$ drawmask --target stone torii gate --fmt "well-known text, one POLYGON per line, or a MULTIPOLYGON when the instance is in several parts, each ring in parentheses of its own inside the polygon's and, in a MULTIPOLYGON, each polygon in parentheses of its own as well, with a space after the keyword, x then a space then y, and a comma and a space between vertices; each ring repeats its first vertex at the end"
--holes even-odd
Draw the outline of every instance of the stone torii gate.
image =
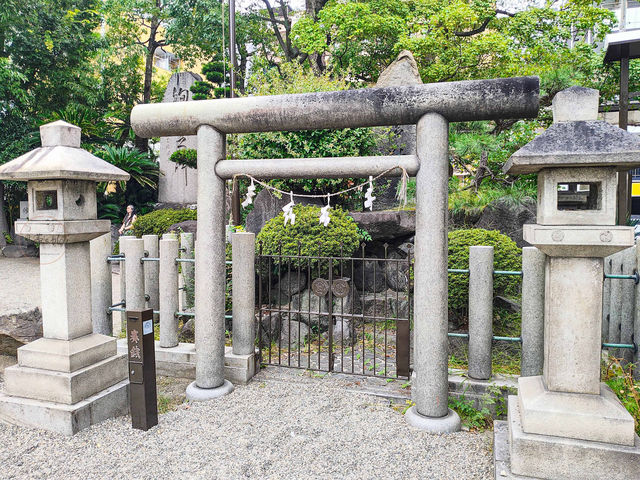
POLYGON ((448 320, 447 232, 448 168, 448 124, 454 122, 536 117, 538 110, 539 79, 535 76, 505 79, 484 80, 301 94, 139 105, 132 110, 131 123, 137 135, 148 138, 158 136, 197 135, 198 193, 198 246, 196 253, 195 307, 196 311, 196 380, 187 388, 187 397, 192 400, 206 400, 229 393, 233 387, 223 377, 225 337, 225 180, 236 174, 247 174, 260 178, 318 178, 369 177, 399 165, 416 178, 416 219, 414 289, 414 399, 416 404, 407 414, 407 422, 431 432, 450 432, 460 429, 460 419, 448 407, 448 320), (226 160, 226 134, 274 131, 286 131, 403 125, 416 124, 417 155, 332 158, 237 160, 226 160))

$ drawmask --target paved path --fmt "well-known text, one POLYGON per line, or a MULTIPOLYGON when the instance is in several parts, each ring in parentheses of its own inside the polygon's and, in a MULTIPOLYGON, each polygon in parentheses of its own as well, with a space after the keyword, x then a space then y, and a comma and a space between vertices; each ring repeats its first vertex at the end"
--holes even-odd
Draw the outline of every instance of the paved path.
POLYGON ((389 401, 349 390, 332 382, 330 376, 323 378, 298 377, 287 381, 270 379, 261 373, 250 385, 237 388, 231 395, 206 403, 180 406, 177 410, 160 416, 160 425, 147 432, 131 430, 128 416, 112 419, 69 438, 41 431, 0 424, 0 457, 2 465, 2 478, 11 479, 130 479, 279 479, 283 478, 300 479, 492 479, 491 432, 475 433, 462 432, 446 436, 430 435, 408 426, 399 412, 390 406, 389 401))

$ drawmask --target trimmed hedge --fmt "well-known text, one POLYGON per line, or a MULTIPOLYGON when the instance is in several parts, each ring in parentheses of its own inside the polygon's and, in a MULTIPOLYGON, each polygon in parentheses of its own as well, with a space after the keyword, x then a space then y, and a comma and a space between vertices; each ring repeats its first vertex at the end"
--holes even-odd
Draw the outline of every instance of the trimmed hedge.
MULTIPOLYGON (((300 242, 300 256, 349 256, 359 247, 359 236, 356 222, 346 212, 339 208, 331 208, 330 213, 330 222, 327 227, 319 222, 320 212, 320 206, 311 206, 295 205, 293 209, 296 216, 294 225, 289 224, 284 227, 284 216, 282 212, 276 217, 267 222, 257 236, 256 247, 258 254, 262 242, 262 253, 268 255, 276 255, 280 252, 284 255, 298 255, 298 242, 300 242)), ((292 259, 291 266, 307 267, 307 259, 292 259)), ((319 262, 311 258, 312 269, 319 262)))
POLYGON ((197 169, 197 151, 194 149, 186 149, 180 149, 173 152, 169 158, 169 160, 179 165, 190 168, 197 169))
POLYGON ((138 216, 133 229, 136 236, 141 237, 142 235, 153 234, 160 236, 167 232, 170 226, 176 223, 188 220, 197 220, 197 211, 188 208, 179 210, 167 209, 156 210, 145 215, 138 216))
MULTIPOLYGON (((521 270, 522 263, 521 250, 513 240, 497 231, 480 229, 464 229, 448 232, 448 269, 469 269, 469 246, 494 246, 494 270, 503 270, 516 271, 521 270)), ((455 314, 468 310, 468 274, 455 274, 449 273, 449 310, 455 314)), ((495 275, 494 280, 494 295, 516 296, 519 292, 520 277, 515 276, 495 275)))

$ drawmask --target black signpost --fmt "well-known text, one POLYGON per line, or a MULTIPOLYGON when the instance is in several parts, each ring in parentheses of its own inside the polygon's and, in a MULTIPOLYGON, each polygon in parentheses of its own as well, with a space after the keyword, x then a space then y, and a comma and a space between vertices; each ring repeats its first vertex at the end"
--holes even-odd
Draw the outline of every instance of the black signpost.
POLYGON ((130 409, 132 420, 132 428, 146 430, 158 424, 155 358, 153 322, 153 310, 149 309, 141 311, 127 311, 128 364, 129 368, 130 392, 130 409))

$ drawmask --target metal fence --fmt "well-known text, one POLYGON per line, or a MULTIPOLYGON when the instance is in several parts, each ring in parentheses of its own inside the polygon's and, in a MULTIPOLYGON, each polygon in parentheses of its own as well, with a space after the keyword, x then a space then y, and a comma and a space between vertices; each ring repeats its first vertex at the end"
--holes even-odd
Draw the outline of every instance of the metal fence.
POLYGON ((410 349, 410 328, 412 300, 410 277, 412 258, 409 252, 405 258, 391 258, 386 244, 382 258, 366 257, 364 244, 356 256, 344 255, 343 249, 337 256, 323 255, 323 244, 318 245, 316 255, 303 255, 299 242, 295 253, 283 254, 281 244, 276 254, 265 254, 263 244, 258 245, 259 254, 256 259, 256 270, 258 274, 258 343, 263 363, 320 371, 383 377, 388 378, 409 377, 410 349))
MULTIPOLYGON (((381 258, 366 255, 363 247, 353 255, 322 255, 322 244, 311 254, 298 248, 267 255, 259 244, 255 267, 257 278, 255 314, 257 345, 263 363, 312 370, 391 378, 409 378, 412 361, 413 289, 411 284, 413 256, 409 250, 402 255, 385 245, 381 258)), ((99 333, 116 334, 120 332, 125 309, 152 308, 159 323, 160 347, 177 346, 180 324, 193 317, 194 247, 192 234, 177 236, 147 236, 131 251, 125 242, 126 255, 111 255, 108 237, 92 241, 92 303, 94 330, 99 333), (120 299, 112 300, 111 266, 114 262, 120 265, 120 299)), ((543 360, 544 308, 544 255, 533 247, 524 247, 522 271, 493 271, 492 267, 471 264, 468 269, 449 269, 450 275, 469 275, 469 317, 468 332, 449 332, 449 338, 465 338, 469 343, 469 376, 480 379, 491 378, 491 355, 496 341, 521 345, 521 375, 541 375, 543 360), (493 294, 477 286, 503 275, 521 277, 522 329, 520 334, 508 337, 494 335, 489 318, 493 319, 493 294)), ((602 334, 602 347, 625 363, 638 361, 637 339, 640 335, 638 248, 633 247, 605 259, 602 334)), ((227 311, 227 322, 233 317, 227 311)))

